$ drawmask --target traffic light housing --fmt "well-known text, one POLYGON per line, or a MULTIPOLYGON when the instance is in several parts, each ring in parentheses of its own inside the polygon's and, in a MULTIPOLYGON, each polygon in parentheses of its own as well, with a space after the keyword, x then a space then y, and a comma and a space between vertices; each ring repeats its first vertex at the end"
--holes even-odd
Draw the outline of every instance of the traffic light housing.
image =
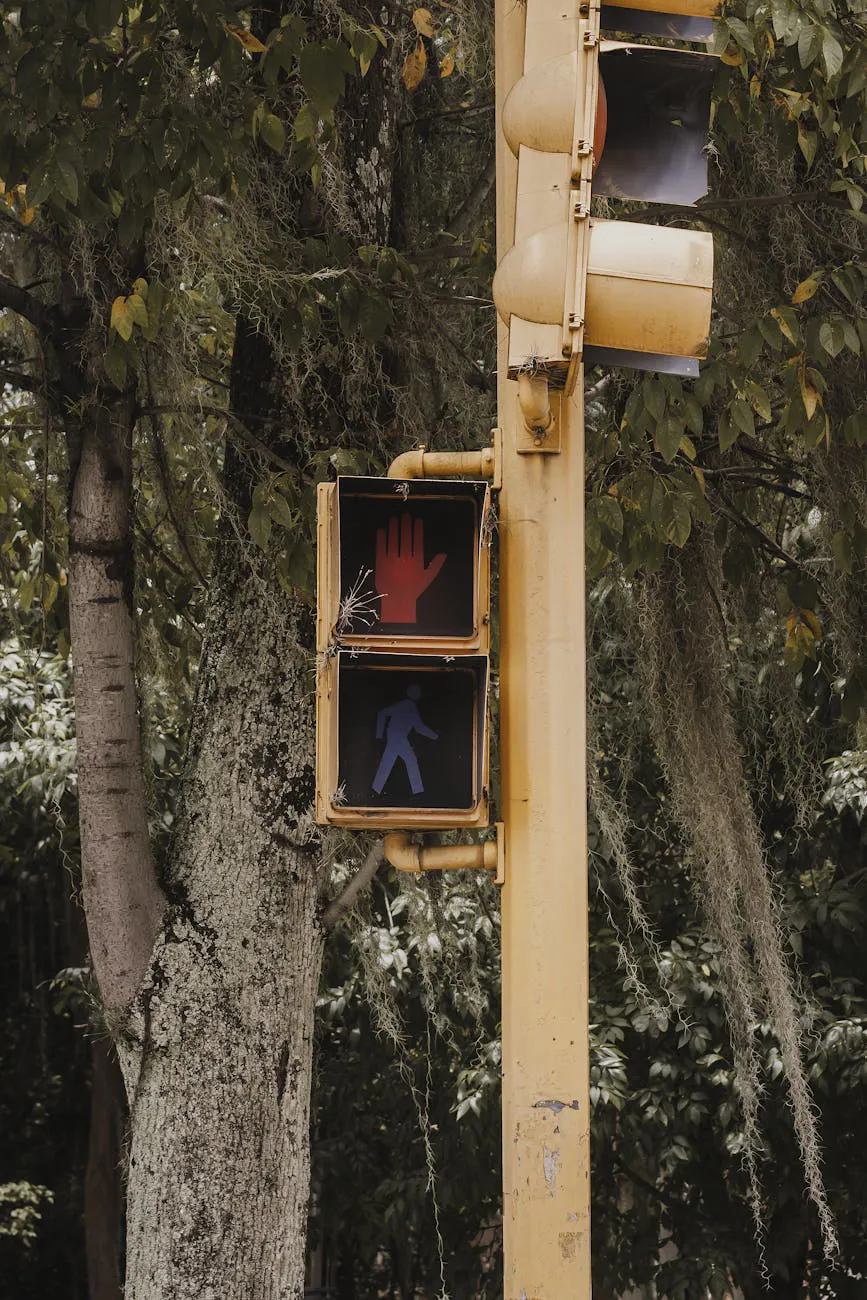
POLYGON ((318 487, 317 731, 317 821, 352 827, 440 828, 489 824, 487 698, 489 681, 491 496, 484 482, 346 477, 318 487))
MULTIPOLYGON (((707 189, 706 145, 714 61, 708 54, 601 40, 600 0, 592 0, 578 16, 550 0, 527 0, 524 76, 514 86, 503 107, 502 128, 518 164, 514 243, 500 263, 494 282, 494 302, 510 330, 509 373, 513 379, 530 370, 570 389, 583 359, 694 375, 707 348, 713 273, 712 237, 704 232, 590 217, 591 194, 687 206, 693 204, 707 189)), ((656 27, 664 30, 705 24, 716 6, 706 0, 674 0, 680 15, 653 13, 656 27)), ((606 19, 623 31, 631 21, 642 31, 641 10, 606 7, 606 19)))

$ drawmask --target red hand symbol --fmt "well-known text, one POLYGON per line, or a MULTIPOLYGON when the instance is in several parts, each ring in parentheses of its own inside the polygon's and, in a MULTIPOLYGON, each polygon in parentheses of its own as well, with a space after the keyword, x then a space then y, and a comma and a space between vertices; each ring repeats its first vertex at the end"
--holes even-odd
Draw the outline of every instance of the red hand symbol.
POLYGON ((417 621, 416 604, 419 597, 435 580, 446 558, 445 553, 437 554, 426 567, 424 561, 423 520, 404 514, 399 521, 396 517, 389 519, 387 536, 385 528, 377 529, 374 585, 381 599, 380 619, 384 623, 397 623, 413 624, 417 621))

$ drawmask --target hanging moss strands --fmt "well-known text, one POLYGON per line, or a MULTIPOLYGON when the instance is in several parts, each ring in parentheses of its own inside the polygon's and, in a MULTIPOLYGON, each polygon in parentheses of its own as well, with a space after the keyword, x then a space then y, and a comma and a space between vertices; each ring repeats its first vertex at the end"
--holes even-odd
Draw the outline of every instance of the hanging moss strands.
POLYGON ((744 1153, 758 1238, 762 1233, 760 1104, 763 1086, 755 1036, 756 1023, 767 1018, 778 1040, 786 1078, 793 1121, 809 1194, 816 1210, 826 1252, 836 1253, 836 1233, 822 1177, 820 1143, 814 1104, 804 1066, 804 1018, 796 974, 787 955, 778 902, 747 787, 727 689, 727 651, 719 601, 710 582, 710 567, 702 542, 693 540, 660 574, 647 577, 641 588, 640 632, 654 739, 689 851, 693 881, 709 926, 719 943, 719 956, 739 1094, 744 1116, 744 1153))

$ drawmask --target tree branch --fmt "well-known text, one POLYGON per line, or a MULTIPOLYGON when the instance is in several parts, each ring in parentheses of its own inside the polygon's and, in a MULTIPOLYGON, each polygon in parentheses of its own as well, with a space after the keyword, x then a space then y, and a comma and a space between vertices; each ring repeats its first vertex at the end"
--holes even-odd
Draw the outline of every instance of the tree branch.
POLYGON ((771 481, 779 478, 779 472, 776 468, 769 466, 765 468, 760 466, 744 465, 715 468, 702 466, 702 471, 707 478, 735 480, 748 487, 755 487, 779 493, 795 499, 812 499, 809 493, 793 487, 786 483, 771 481))
POLYGON ((238 436, 250 447, 279 467, 283 472, 296 473, 296 468, 270 449, 265 443, 249 430, 243 422, 229 410, 213 406, 199 406, 183 407, 167 405, 155 405, 140 409, 140 414, 152 415, 168 414, 194 415, 199 414, 223 419, 238 436))
POLYGON ((458 341, 454 339, 450 333, 437 318, 436 313, 430 312, 429 321, 435 331, 455 352, 469 368, 463 377, 466 384, 479 391, 491 393, 496 393, 496 373, 486 373, 474 360, 467 356, 465 351, 458 341))
POLYGON ((584 397, 585 403, 589 401, 595 400, 603 394, 612 381, 612 376, 610 372, 601 378, 589 389, 585 392, 584 397))
POLYGON ((795 558, 781 547, 757 524, 752 521, 737 508, 716 485, 716 492, 724 510, 731 518, 753 536, 763 549, 783 562, 787 568, 797 572, 802 572, 802 567, 795 558))
POLYGON ((494 185, 496 176, 496 160, 493 154, 489 159, 478 180, 461 206, 446 228, 444 233, 455 238, 463 235, 481 207, 486 201, 494 185))
POLYGON ((40 302, 6 276, 0 274, 0 307, 13 311, 27 320, 39 331, 49 335, 53 329, 53 318, 48 309, 40 302))
POLYGON ((165 447, 158 420, 151 410, 150 421, 158 470, 168 514, 183 552, 192 568, 202 587, 207 591, 208 583, 201 571, 193 554, 186 535, 175 510, 172 488, 165 447))
POLYGON ((51 239, 42 232, 37 230, 31 225, 24 225, 5 208, 0 208, 0 219, 9 232, 16 235, 22 235, 31 240, 49 247, 56 252, 58 248, 51 239))
POLYGON ((848 203, 840 195, 826 191, 797 191, 799 192, 770 195, 757 195, 726 199, 713 199, 699 200, 695 206, 697 210, 751 207, 769 207, 812 202, 822 203, 838 207, 848 207, 848 203))
MULTIPOLYGON (((708 216, 695 204, 691 209, 675 205, 654 205, 653 211, 685 219, 689 216, 703 224, 719 230, 734 239, 757 252, 761 253, 765 250, 760 243, 715 217, 708 216)), ((646 221, 648 214, 645 210, 622 215, 619 219, 630 221, 639 222, 646 221)))
POLYGON ((643 1189, 663 1205, 682 1214, 695 1215, 707 1223, 711 1221, 708 1215, 698 1205, 687 1205, 662 1190, 649 1180, 626 1164, 619 1154, 615 1154, 614 1162, 631 1182, 643 1189))
POLYGON ((414 264, 438 260, 450 260, 470 256, 473 251, 471 246, 463 244, 455 244, 447 243, 439 243, 427 248, 423 248, 406 254, 406 259, 414 264))
POLYGON ((38 394, 44 394, 44 385, 35 377, 20 371, 0 366, 0 383, 10 385, 22 390, 38 394))
POLYGON ((493 111, 495 106, 492 100, 478 105, 467 107, 460 107, 427 113, 404 121, 400 123, 401 129, 407 129, 430 121, 451 118, 464 118, 493 111))
POLYGON ((369 851, 362 865, 340 896, 329 905, 322 918, 323 929, 331 930, 345 913, 354 903, 360 893, 371 883, 384 859, 383 840, 378 840, 369 851))

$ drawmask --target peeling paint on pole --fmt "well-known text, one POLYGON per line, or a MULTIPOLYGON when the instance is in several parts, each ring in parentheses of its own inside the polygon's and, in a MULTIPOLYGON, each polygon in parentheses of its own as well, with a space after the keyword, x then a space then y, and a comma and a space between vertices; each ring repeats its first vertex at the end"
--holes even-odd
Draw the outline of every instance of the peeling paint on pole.
POLYGON ((545 1181, 549 1191, 552 1196, 556 1196, 557 1188, 557 1178, 560 1161, 560 1155, 559 1151, 551 1150, 547 1147, 543 1147, 543 1166, 545 1181))

